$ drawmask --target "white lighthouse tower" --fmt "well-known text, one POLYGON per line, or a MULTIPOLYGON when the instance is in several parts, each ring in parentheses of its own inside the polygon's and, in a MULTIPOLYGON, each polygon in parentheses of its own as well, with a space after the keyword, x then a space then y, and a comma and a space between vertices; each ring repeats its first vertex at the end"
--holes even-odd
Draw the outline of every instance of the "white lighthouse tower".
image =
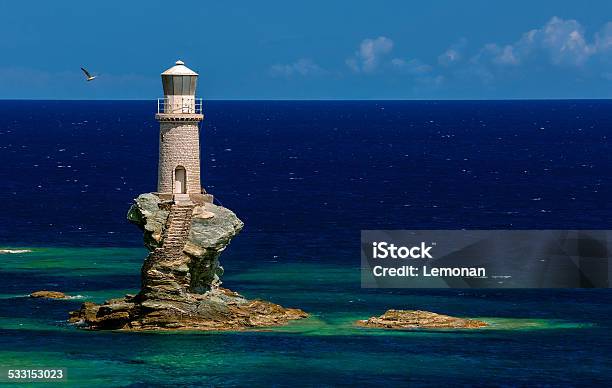
POLYGON ((158 111, 155 117, 160 124, 159 153, 158 180, 158 194, 173 196, 175 200, 187 200, 191 197, 199 197, 203 192, 201 187, 200 164, 199 123, 203 120, 202 107, 202 100, 195 98, 196 85, 198 74, 187 67, 179 60, 176 65, 161 73, 164 95, 164 99, 158 99, 158 111))

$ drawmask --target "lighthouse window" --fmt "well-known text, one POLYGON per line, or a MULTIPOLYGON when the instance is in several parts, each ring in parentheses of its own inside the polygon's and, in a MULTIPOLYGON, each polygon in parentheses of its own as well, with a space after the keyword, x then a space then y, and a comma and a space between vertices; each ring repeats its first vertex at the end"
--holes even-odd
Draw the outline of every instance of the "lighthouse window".
POLYGON ((190 78, 189 76, 191 83, 190 81, 190 85, 189 94, 193 95, 195 94, 196 84, 197 77, 195 76, 191 76, 190 78))
POLYGON ((169 95, 173 94, 173 90, 172 79, 174 77, 169 76, 166 76, 162 77, 163 83, 164 94, 169 95))
POLYGON ((189 88, 190 82, 190 78, 193 78, 190 76, 183 76, 182 79, 182 92, 181 94, 185 95, 190 94, 190 86, 189 88))
POLYGON ((173 76, 174 95, 179 95, 183 93, 181 93, 182 83, 182 76, 173 76))

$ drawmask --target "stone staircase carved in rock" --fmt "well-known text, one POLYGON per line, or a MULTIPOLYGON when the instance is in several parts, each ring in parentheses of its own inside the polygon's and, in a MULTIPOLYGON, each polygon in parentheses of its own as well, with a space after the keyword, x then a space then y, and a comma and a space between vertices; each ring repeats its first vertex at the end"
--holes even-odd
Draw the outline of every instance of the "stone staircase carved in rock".
POLYGON ((181 253, 188 237, 191 225, 192 214, 195 204, 176 204, 172 206, 166 225, 166 229, 162 241, 162 245, 160 249, 168 256, 176 255, 181 253))
POLYGON ((189 285, 189 273, 187 268, 180 263, 185 261, 183 250, 190 233, 193 210, 196 205, 192 203, 180 202, 172 205, 166 222, 160 247, 156 248, 145 261, 142 270, 142 293, 154 292, 179 293, 186 291, 185 284, 189 285), (169 281, 169 279, 174 279, 174 281, 169 281))

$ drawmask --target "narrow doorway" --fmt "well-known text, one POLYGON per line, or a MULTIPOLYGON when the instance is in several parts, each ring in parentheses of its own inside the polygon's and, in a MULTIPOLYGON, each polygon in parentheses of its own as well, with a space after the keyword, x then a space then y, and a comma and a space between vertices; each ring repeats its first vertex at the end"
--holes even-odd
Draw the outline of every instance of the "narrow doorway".
POLYGON ((174 193, 177 194, 185 194, 186 192, 186 172, 185 168, 181 166, 177 166, 175 170, 174 189, 174 193))

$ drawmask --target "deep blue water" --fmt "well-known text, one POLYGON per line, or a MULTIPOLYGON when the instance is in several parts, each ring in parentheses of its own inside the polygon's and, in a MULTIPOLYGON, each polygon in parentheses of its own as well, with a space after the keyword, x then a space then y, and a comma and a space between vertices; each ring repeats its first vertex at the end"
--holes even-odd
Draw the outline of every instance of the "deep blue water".
MULTIPOLYGON (((307 243, 319 248, 331 242, 349 249, 362 228, 608 228, 612 223, 612 141, 608 138, 612 124, 612 101, 323 102, 229 102, 213 101, 206 103, 202 137, 203 185, 226 206, 232 208, 245 222, 248 233, 303 233, 309 236, 307 243)), ((2 217, 11 222, 0 222, 0 241, 11 243, 80 246, 139 246, 141 234, 123 220, 133 196, 156 189, 158 131, 153 102, 9 101, 0 102, 0 200, 6 205, 2 217)))
MULTIPOLYGON (((206 102, 202 136, 203 182, 208 191, 245 221, 246 227, 221 258, 230 288, 287 305, 298 306, 332 323, 336 314, 376 314, 393 307, 420 308, 458 315, 545 320, 546 330, 405 336, 316 335, 281 333, 244 333, 215 336, 125 336, 119 341, 108 341, 114 334, 5 328, 0 331, 0 347, 10 351, 67 352, 67 358, 114 363, 113 369, 141 358, 151 362, 149 367, 137 365, 129 373, 145 372, 135 380, 150 384, 153 378, 176 378, 188 385, 200 382, 188 369, 206 366, 197 372, 211 384, 293 383, 372 384, 392 383, 449 384, 556 385, 605 384, 612 376, 612 293, 607 290, 470 290, 360 290, 358 274, 360 229, 552 228, 605 229, 612 227, 612 138, 612 101, 580 101, 350 102, 206 102), (278 275, 266 283, 266 270, 290 263, 314 265, 302 275, 285 281, 278 275), (327 276, 325 264, 347 269, 335 282, 327 276), (260 270, 250 279, 237 276, 251 269, 260 270), (159 365, 150 359, 165 349, 159 365), (87 353, 77 344, 90 340, 87 353), (585 323, 588 327, 572 328, 572 323, 585 323)), ((0 246, 81 247, 141 247, 143 234, 124 219, 133 197, 156 189, 158 125, 154 118, 155 102, 0 101, 0 246)), ((69 276, 61 272, 20 270, 18 263, 0 272, 0 294, 24 294, 44 286, 81 294, 137 288, 139 255, 125 259, 132 269, 121 273, 69 276)), ((0 318, 33 318, 59 323, 80 301, 54 303, 13 298, 0 300, 0 318)), ((69 262, 78 262, 78 253, 74 253, 69 262)))

